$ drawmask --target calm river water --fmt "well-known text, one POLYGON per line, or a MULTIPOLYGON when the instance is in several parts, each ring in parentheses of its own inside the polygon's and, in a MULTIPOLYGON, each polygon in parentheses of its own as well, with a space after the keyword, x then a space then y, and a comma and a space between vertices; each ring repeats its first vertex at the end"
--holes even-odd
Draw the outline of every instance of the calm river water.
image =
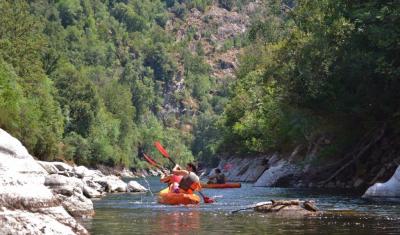
MULTIPOLYGON (((265 188, 254 187, 250 184, 243 184, 241 189, 203 190, 206 195, 216 197, 217 202, 213 204, 201 204, 197 206, 169 206, 161 205, 156 202, 157 194, 165 185, 158 182, 158 177, 148 179, 153 194, 149 193, 143 194, 117 194, 109 195, 99 200, 94 201, 96 216, 92 219, 83 222, 92 234, 176 234, 274 234, 349 234, 353 235, 380 234, 400 234, 400 204, 388 203, 375 203, 362 200, 352 192, 335 190, 331 191, 317 189, 265 188), (318 207, 323 210, 335 211, 334 215, 328 215, 312 218, 291 219, 274 217, 270 215, 246 211, 234 214, 229 213, 233 210, 243 208, 251 204, 272 199, 312 199, 316 201, 318 207)), ((147 186, 143 180, 138 180, 142 185, 147 186)))

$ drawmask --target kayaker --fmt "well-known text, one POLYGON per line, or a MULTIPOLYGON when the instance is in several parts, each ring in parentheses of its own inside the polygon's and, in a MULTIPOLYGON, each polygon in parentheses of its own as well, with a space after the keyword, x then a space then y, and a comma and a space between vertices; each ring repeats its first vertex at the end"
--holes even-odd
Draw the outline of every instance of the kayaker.
POLYGON ((179 193, 179 184, 182 178, 183 177, 175 174, 170 174, 172 175, 161 175, 160 181, 164 183, 170 184, 169 185, 170 192, 179 193))
POLYGON ((208 180, 208 184, 225 184, 226 182, 226 178, 224 174, 223 174, 219 168, 217 168, 214 170, 215 174, 212 174, 214 175, 208 177, 209 181, 208 180))
POLYGON ((200 191, 201 189, 200 180, 199 178, 196 174, 196 167, 193 163, 188 163, 186 169, 187 170, 182 169, 179 165, 177 165, 173 168, 172 173, 179 176, 183 176, 179 184, 180 191, 184 193, 192 193, 195 191, 200 191))

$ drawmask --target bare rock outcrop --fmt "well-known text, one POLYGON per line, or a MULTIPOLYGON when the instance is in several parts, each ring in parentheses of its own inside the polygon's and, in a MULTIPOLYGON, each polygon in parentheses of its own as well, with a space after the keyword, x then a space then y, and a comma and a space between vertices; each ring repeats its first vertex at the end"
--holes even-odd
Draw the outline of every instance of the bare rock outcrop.
POLYGON ((92 170, 82 166, 71 166, 62 162, 52 162, 36 161, 19 141, 0 128, 0 234, 88 234, 87 230, 76 221, 73 217, 89 217, 94 215, 93 203, 89 198, 101 197, 107 192, 144 192, 148 190, 135 181, 132 181, 128 184, 115 175, 105 175, 98 170, 92 170))
POLYGON ((87 230, 76 221, 62 206, 62 202, 53 194, 51 190, 44 185, 46 176, 48 176, 47 171, 33 159, 24 146, 16 139, 0 128, 0 228, 0 234, 88 234, 87 230))
POLYGON ((296 178, 293 176, 300 174, 301 172, 300 168, 295 164, 291 163, 284 159, 280 159, 275 155, 268 161, 268 168, 263 173, 257 180, 254 185, 254 186, 258 187, 287 186, 293 185, 290 182, 292 178, 296 178))
POLYGON ((130 192, 147 192, 148 190, 148 189, 138 183, 139 182, 134 181, 130 181, 127 186, 127 191, 130 192))
POLYGON ((264 156, 259 157, 249 158, 236 158, 234 157, 222 160, 218 166, 224 173, 229 181, 250 182, 255 182, 263 173, 267 169, 268 158, 264 156))

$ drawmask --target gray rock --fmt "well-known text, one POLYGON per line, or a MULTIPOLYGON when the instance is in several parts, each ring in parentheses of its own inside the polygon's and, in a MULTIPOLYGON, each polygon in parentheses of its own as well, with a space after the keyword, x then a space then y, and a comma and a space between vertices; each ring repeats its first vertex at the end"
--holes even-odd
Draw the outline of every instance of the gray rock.
POLYGON ((129 170, 125 168, 120 172, 121 177, 128 178, 135 178, 136 176, 129 170))
POLYGON ((44 185, 45 178, 49 174, 43 167, 36 162, 21 143, 6 132, 0 129, 0 225, 0 234, 89 234, 86 230, 69 215, 61 205, 60 201, 57 197, 53 195, 52 191, 44 185))
POLYGON ((130 181, 127 186, 127 191, 130 192, 144 192, 148 191, 148 189, 138 183, 139 182, 134 181, 130 181))
POLYGON ((85 185, 93 189, 102 193, 103 192, 105 192, 105 186, 103 186, 98 183, 97 183, 90 179, 86 179, 86 178, 82 181, 86 184, 85 185))
POLYGON ((315 216, 321 214, 318 210, 313 201, 309 201, 303 202, 305 201, 291 200, 277 200, 271 202, 273 203, 258 206, 253 209, 258 212, 267 213, 274 216, 293 218, 308 216, 315 216))
POLYGON ((264 156, 260 157, 248 158, 241 158, 235 157, 224 160, 221 161, 218 167, 223 171, 229 181, 253 182, 254 182, 258 179, 268 166, 268 158, 264 156))
POLYGON ((84 185, 83 189, 83 193, 86 197, 91 198, 97 198, 103 196, 101 195, 103 194, 98 191, 87 185, 84 185))
POLYGON ((100 184, 100 185, 104 186, 107 192, 126 192, 127 190, 127 184, 121 180, 121 179, 116 176, 115 176, 109 175, 111 176, 107 176, 100 178, 94 179, 95 182, 100 184))
MULTIPOLYGON (((84 194, 84 189, 85 185, 82 180, 72 177, 68 177, 61 175, 47 175, 45 181, 45 185, 49 187, 59 200, 62 201, 62 204, 69 213, 75 217, 85 217, 94 215, 94 210, 92 201, 86 198, 84 194)), ((86 190, 87 195, 95 196, 96 194, 87 187, 86 190)))
POLYGON ((75 166, 72 171, 73 171, 78 178, 82 178, 87 177, 93 175, 93 172, 84 166, 75 166))
POLYGON ((55 194, 60 194, 65 196, 69 196, 68 197, 73 195, 74 193, 74 191, 76 191, 74 187, 70 185, 64 185, 62 186, 56 186, 52 188, 52 192, 55 194))
POLYGON ((367 189, 367 190, 362 197, 365 198, 380 198, 378 197, 387 198, 400 198, 400 166, 398 166, 394 174, 387 182, 383 183, 377 183, 367 189))
POLYGON ((86 197, 81 193, 77 192, 74 192, 72 196, 66 196, 61 194, 57 194, 56 197, 59 198, 62 203, 63 206, 72 216, 77 217, 90 217, 94 215, 94 209, 92 201, 86 197))
POLYGON ((49 175, 45 177, 45 185, 50 187, 51 188, 55 187, 68 185, 73 187, 74 188, 79 188, 81 191, 83 188, 84 182, 83 184, 82 180, 72 177, 68 177, 61 175, 49 175))
POLYGON ((37 161, 37 163, 43 167, 47 172, 47 173, 52 174, 58 174, 59 172, 59 170, 50 162, 41 161, 37 161))
POLYGON ((85 228, 78 224, 76 222, 67 212, 65 212, 64 208, 60 206, 61 207, 52 208, 52 212, 48 213, 44 211, 37 212, 35 213, 27 211, 21 210, 6 210, 0 212, 0 234, 56 234, 63 235, 84 234, 88 234, 85 228))
POLYGON ((66 171, 71 172, 73 169, 74 168, 69 165, 65 163, 61 162, 52 162, 53 165, 60 171, 66 171))
POLYGON ((268 168, 259 178, 255 183, 254 186, 263 187, 277 186, 277 185, 285 183, 281 181, 290 181, 291 178, 300 172, 300 169, 295 165, 290 163, 285 160, 280 160, 273 165, 268 168))

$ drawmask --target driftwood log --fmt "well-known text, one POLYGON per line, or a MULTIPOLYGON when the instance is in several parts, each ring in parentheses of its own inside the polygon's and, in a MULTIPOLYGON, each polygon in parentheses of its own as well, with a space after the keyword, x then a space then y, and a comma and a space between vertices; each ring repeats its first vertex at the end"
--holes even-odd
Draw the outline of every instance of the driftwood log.
POLYGON ((265 202, 261 202, 248 207, 232 211, 232 213, 236 213, 240 211, 252 209, 259 212, 263 212, 265 213, 285 211, 301 214, 301 215, 308 214, 315 212, 318 212, 319 210, 316 206, 314 201, 301 201, 297 199, 293 200, 273 200, 265 202))
POLYGON ((254 208, 255 211, 266 213, 293 214, 305 215, 306 214, 311 214, 319 211, 314 202, 312 201, 289 200, 271 200, 272 203, 259 206, 254 208))

